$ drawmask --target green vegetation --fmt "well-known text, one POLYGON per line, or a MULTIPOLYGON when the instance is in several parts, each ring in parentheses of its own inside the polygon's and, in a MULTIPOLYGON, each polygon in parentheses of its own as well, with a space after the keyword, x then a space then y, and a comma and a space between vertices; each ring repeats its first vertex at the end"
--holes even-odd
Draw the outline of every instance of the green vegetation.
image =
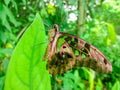
POLYGON ((58 89, 69 90, 73 89, 74 90, 120 90, 120 30, 119 32, 120 26, 120 1, 118 0, 60 0, 53 0, 56 2, 52 2, 52 0, 32 0, 34 1, 28 0, 1 0, 0 5, 0 90, 17 90, 21 89, 26 90, 49 90, 53 89, 54 90, 58 89), (82 38, 91 44, 95 46, 101 51, 102 51, 111 63, 113 68, 112 73, 108 74, 104 74, 95 72, 87 68, 82 67, 71 70, 66 73, 62 76, 58 76, 57 78, 62 80, 62 84, 55 81, 51 78, 50 82, 50 76, 46 70, 46 62, 41 61, 45 51, 47 43, 46 36, 48 37, 48 30, 52 29, 53 24, 58 24, 61 31, 76 35, 82 38), (46 35, 44 34, 46 30, 46 35))

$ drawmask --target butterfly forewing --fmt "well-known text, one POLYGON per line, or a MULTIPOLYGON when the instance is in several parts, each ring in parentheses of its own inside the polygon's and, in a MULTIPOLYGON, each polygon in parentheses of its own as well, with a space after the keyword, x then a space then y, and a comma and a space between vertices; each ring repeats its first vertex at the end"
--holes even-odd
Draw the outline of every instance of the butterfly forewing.
POLYGON ((88 67, 98 72, 104 73, 108 73, 112 71, 112 67, 110 63, 104 55, 96 48, 92 45, 88 43, 82 39, 77 37, 76 36, 61 32, 58 31, 58 26, 55 26, 54 29, 49 32, 50 38, 49 44, 47 49, 46 52, 45 58, 49 59, 48 60, 47 67, 49 71, 54 77, 58 74, 62 74, 70 69, 77 67, 88 67))
POLYGON ((92 63, 88 66, 86 67, 91 67, 92 64, 93 66, 92 62, 95 61, 98 67, 96 68, 103 68, 101 69, 103 70, 99 71, 100 70, 95 68, 91 68, 99 72, 100 72, 108 73, 112 71, 112 67, 110 63, 104 55, 96 48, 92 45, 88 43, 82 39, 77 37, 76 36, 64 33, 60 33, 61 35, 66 36, 67 36, 66 42, 70 45, 68 46, 71 46, 73 49, 74 54, 75 52, 75 50, 79 50, 80 54, 79 55, 85 54, 84 55, 86 56, 82 58, 83 59, 79 58, 78 59, 83 61, 81 62, 88 63, 92 63), (87 59, 86 62, 84 58, 89 58, 91 59, 87 59), (69 38, 73 39, 72 40, 71 42, 70 39, 68 39, 69 38))

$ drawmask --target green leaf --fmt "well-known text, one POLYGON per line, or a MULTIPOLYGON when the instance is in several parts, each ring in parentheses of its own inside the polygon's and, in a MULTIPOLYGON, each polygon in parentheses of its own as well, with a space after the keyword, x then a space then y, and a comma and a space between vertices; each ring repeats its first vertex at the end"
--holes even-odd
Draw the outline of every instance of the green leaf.
POLYGON ((8 5, 10 2, 10 0, 4 0, 5 3, 8 7, 8 5))
POLYGON ((16 27, 20 25, 21 23, 16 20, 13 14, 9 8, 3 4, 0 3, 0 20, 3 26, 4 26, 10 31, 11 31, 11 27, 10 26, 9 21, 16 27))
POLYGON ((119 81, 116 81, 116 82, 112 88, 112 90, 120 90, 120 85, 119 81))
POLYGON ((7 13, 4 7, 7 7, 1 3, 0 4, 0 21, 1 21, 3 26, 5 26, 10 32, 11 30, 11 28, 7 19, 7 14, 5 13, 7 13))
POLYGON ((85 69, 89 76, 90 89, 91 90, 93 90, 94 86, 94 81, 95 75, 94 71, 90 70, 90 71, 87 69, 85 69))
POLYGON ((26 0, 22 0, 23 4, 26 5, 27 1, 26 0))
POLYGON ((17 2, 16 4, 15 0, 11 0, 11 1, 15 8, 18 13, 18 11, 17 2))
POLYGON ((109 45, 110 44, 114 44, 116 41, 116 35, 115 30, 113 25, 109 23, 104 23, 107 25, 108 31, 108 37, 107 44, 109 45))
POLYGON ((103 90, 103 85, 100 79, 98 77, 98 83, 97 81, 96 85, 95 89, 96 88, 95 90, 103 90))
MULTIPOLYGON (((11 56, 11 54, 13 50, 14 49, 8 48, 0 48, 0 55, 9 56, 11 56)), ((1 61, 1 60, 0 59, 0 61, 1 61)))
POLYGON ((1 77, 0 78, 0 90, 3 90, 4 85, 4 81, 5 77, 3 76, 1 77))
POLYGON ((73 0, 69 0, 70 5, 75 5, 76 2, 73 0))
POLYGON ((4 8, 7 16, 9 17, 10 22, 12 22, 15 26, 16 27, 20 25, 21 23, 16 20, 13 14, 10 10, 9 8, 4 5, 3 6, 4 8))
POLYGON ((7 73, 5 82, 5 86, 4 90, 51 90, 50 85, 50 79, 48 71, 46 69, 46 62, 44 61, 42 61, 42 56, 43 58, 46 47, 45 30, 43 24, 42 20, 41 22, 41 17, 37 14, 35 19, 34 21, 28 28, 25 32, 24 34, 18 43, 14 51, 9 64, 7 73))
POLYGON ((45 18, 48 17, 47 12, 45 8, 42 8, 40 12, 41 16, 41 17, 45 18))

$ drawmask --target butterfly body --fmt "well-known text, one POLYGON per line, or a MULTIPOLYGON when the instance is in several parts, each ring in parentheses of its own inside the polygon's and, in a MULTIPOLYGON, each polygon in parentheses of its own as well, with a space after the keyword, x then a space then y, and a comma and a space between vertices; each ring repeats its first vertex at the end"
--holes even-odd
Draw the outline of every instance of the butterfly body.
POLYGON ((92 45, 88 43, 82 39, 77 37, 76 36, 61 32, 60 33, 57 25, 55 25, 53 29, 49 32, 49 43, 47 48, 46 53, 44 58, 48 58, 47 67, 50 73, 51 74, 55 77, 58 74, 62 74, 67 71, 73 68, 78 67, 87 67, 92 69, 98 72, 103 73, 108 73, 112 71, 112 67, 110 63, 104 55, 96 48, 92 45))

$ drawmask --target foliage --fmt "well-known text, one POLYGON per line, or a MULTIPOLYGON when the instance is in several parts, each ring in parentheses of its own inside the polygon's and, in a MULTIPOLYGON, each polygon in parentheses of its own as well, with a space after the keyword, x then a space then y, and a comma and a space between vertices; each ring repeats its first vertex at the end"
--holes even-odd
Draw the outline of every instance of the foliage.
MULTIPOLYGON (((34 22, 33 21, 37 12, 41 15, 46 31, 46 36, 49 29, 50 30, 55 23, 59 25, 62 32, 66 32, 72 34, 76 34, 76 25, 77 27, 76 19, 79 15, 80 14, 78 10, 77 9, 77 4, 78 6, 77 0, 76 1, 72 0, 53 0, 56 2, 52 2, 52 0, 32 0, 34 1, 28 0, 2 0, 0 3, 0 89, 2 90, 4 86, 4 82, 5 83, 5 87, 7 90, 9 84, 8 84, 10 80, 8 79, 12 78, 16 80, 10 84, 14 83, 18 86, 16 82, 17 82, 21 79, 17 79, 14 73, 11 72, 15 70, 14 67, 15 67, 17 63, 15 63, 16 61, 20 62, 18 66, 18 71, 20 70, 19 74, 20 73, 27 76, 28 77, 30 75, 25 74, 28 70, 24 67, 35 64, 31 61, 38 58, 40 59, 43 55, 44 54, 37 53, 41 50, 40 46, 41 48, 44 45, 42 40, 47 38, 43 37, 41 41, 42 30, 43 26, 41 26, 40 22, 41 20, 34 22), (23 57, 18 58, 19 56, 18 52, 24 53, 22 51, 23 48, 26 48, 26 49, 24 49, 28 56, 32 54, 29 52, 34 52, 34 54, 36 54, 36 58, 32 59, 30 59, 31 64, 29 64, 26 66, 27 62, 26 54, 21 54, 19 55, 23 55, 24 59, 20 59, 23 57), (36 37, 35 35, 31 36, 30 32, 32 33, 36 33, 36 31, 38 35, 36 37), (73 20, 70 19, 71 15, 74 15, 73 20), (33 22, 31 26, 28 28, 28 27, 31 23, 32 22, 33 22), (9 70, 6 75, 7 68, 9 70), (27 52, 27 47, 31 49, 28 50, 27 52), (35 37, 37 38, 37 41, 35 41, 35 37), (25 70, 22 71, 21 67, 25 70), (6 78, 6 84, 5 81, 5 76, 6 78), (24 30, 25 32, 23 36, 23 34, 24 30), (19 38, 21 40, 18 42, 19 38), (33 43, 34 41, 37 43, 33 43), (23 45, 24 47, 20 46, 23 45), (26 30, 27 27, 28 29, 26 30), (25 63, 20 63, 23 62, 25 63)), ((85 16, 86 21, 84 25, 86 30, 82 33, 81 33, 80 37, 92 44, 102 51, 105 54, 112 64, 113 70, 113 72, 109 74, 100 74, 86 68, 78 68, 74 70, 71 70, 66 73, 62 76, 58 76, 57 78, 62 80, 64 84, 58 83, 51 78, 51 84, 54 89, 73 89, 77 90, 79 89, 83 90, 90 89, 102 90, 104 89, 108 90, 110 89, 115 90, 119 90, 120 86, 120 57, 120 35, 120 31, 119 33, 120 25, 119 27, 120 21, 120 4, 119 0, 97 0, 99 1, 93 0, 82 0, 83 6, 86 12, 87 12, 85 16)), ((41 63, 41 60, 36 67, 35 65, 35 67, 36 73, 40 73, 44 71, 47 72, 44 70, 39 71, 39 65, 43 65, 43 69, 45 69, 45 63, 41 63)), ((28 79, 24 77, 23 76, 22 80, 26 81, 28 79)), ((39 75, 41 77, 35 77, 40 79, 42 77, 39 75)), ((34 73, 31 71, 27 72, 30 73, 34 73)), ((48 78, 47 74, 45 80, 48 78)), ((20 82, 22 86, 23 83, 20 82)), ((50 82, 48 82, 48 87, 50 82)))

